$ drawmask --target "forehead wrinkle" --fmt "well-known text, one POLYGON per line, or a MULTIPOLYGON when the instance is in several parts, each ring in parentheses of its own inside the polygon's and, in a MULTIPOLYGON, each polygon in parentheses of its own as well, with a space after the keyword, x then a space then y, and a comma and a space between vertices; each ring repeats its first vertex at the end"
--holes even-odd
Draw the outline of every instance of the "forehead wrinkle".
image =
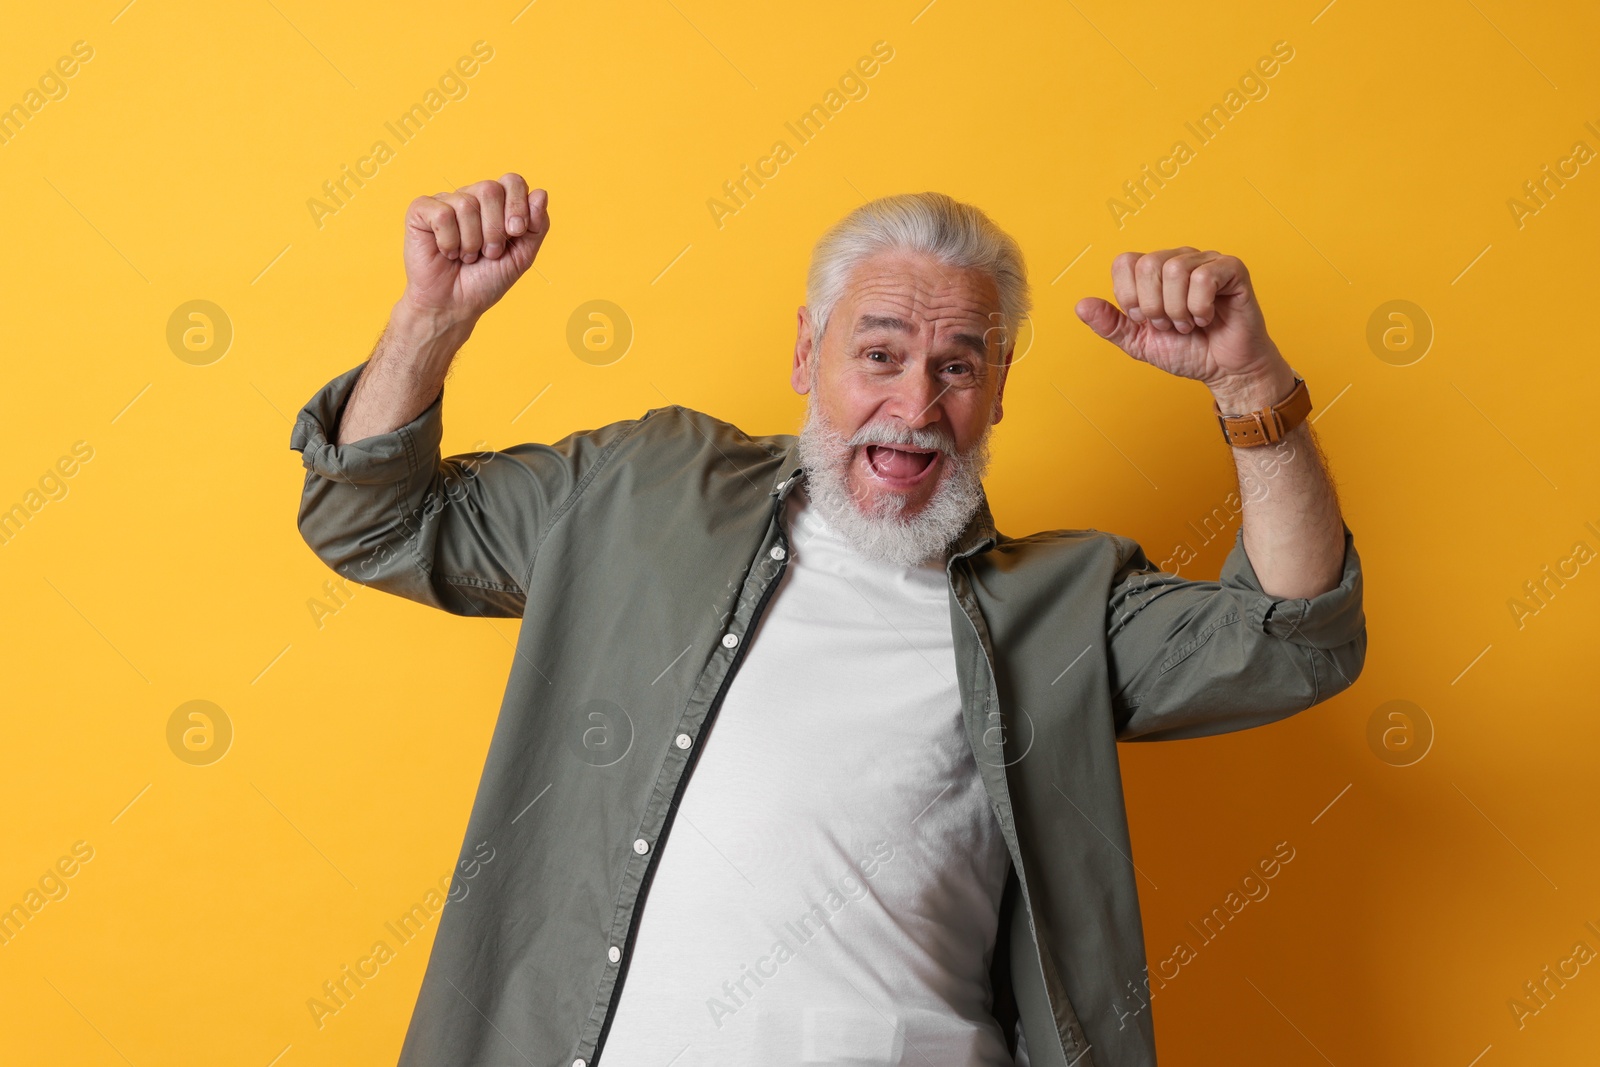
POLYGON ((936 338, 967 327, 977 326, 977 335, 962 333, 950 339, 983 355, 988 355, 984 341, 991 318, 999 312, 980 296, 970 293, 970 287, 955 279, 930 291, 916 276, 904 274, 874 274, 861 280, 851 293, 853 309, 862 311, 855 330, 856 335, 871 327, 896 328, 883 319, 892 319, 909 326, 913 334, 922 332, 922 324, 930 323, 936 338), (863 307, 875 303, 879 307, 863 307))

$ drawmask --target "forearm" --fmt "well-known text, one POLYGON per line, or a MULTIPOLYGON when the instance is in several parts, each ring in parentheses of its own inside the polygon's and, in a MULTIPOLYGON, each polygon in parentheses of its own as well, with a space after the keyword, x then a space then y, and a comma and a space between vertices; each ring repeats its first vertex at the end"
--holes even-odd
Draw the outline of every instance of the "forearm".
MULTIPOLYGON (((1309 598, 1338 586, 1344 563, 1343 520, 1335 492, 1308 420, 1296 426, 1276 445, 1231 449, 1241 487, 1243 544, 1264 592, 1277 597, 1309 598)), ((1212 389, 1219 407, 1226 414, 1240 414, 1283 401, 1293 386, 1293 373, 1285 362, 1262 380, 1212 389)))
POLYGON ((355 386, 338 424, 337 443, 343 444, 390 432, 411 422, 438 397, 455 355, 470 335, 475 324, 416 310, 402 298, 395 306, 384 331, 355 386))

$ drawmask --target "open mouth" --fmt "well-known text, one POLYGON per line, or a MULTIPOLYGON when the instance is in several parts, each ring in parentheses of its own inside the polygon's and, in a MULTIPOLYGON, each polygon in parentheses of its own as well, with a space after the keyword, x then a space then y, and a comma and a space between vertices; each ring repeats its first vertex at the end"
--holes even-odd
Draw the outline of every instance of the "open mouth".
POLYGON ((898 488, 906 488, 917 484, 934 468, 940 452, 933 449, 921 449, 908 446, 866 445, 865 456, 867 467, 878 479, 898 488))

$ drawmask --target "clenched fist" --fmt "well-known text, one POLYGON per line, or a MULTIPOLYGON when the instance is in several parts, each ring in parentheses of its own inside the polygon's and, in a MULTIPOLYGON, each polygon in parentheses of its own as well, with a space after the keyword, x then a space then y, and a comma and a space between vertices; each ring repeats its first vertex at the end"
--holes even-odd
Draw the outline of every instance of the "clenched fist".
POLYGON ((1100 298, 1086 297, 1076 305, 1077 315, 1100 336, 1115 343, 1129 355, 1175 375, 1201 381, 1216 393, 1241 391, 1242 383, 1276 382, 1278 387, 1293 376, 1267 331, 1247 268, 1238 258, 1186 246, 1147 253, 1126 252, 1113 259, 1112 288, 1120 308, 1100 298))
POLYGON ((484 180, 457 190, 417 198, 407 208, 404 253, 407 286, 403 301, 412 309, 453 322, 470 324, 496 303, 531 266, 549 228, 546 191, 541 189, 530 190, 521 175, 509 172, 496 181, 484 180))

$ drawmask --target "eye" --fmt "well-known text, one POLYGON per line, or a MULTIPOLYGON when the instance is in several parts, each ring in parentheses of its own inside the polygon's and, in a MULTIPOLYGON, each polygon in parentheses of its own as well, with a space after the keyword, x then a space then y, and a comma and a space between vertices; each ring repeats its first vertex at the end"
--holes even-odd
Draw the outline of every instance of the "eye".
POLYGON ((866 358, 871 360, 876 356, 883 356, 882 362, 888 362, 890 357, 887 352, 881 349, 873 349, 866 352, 866 358))

